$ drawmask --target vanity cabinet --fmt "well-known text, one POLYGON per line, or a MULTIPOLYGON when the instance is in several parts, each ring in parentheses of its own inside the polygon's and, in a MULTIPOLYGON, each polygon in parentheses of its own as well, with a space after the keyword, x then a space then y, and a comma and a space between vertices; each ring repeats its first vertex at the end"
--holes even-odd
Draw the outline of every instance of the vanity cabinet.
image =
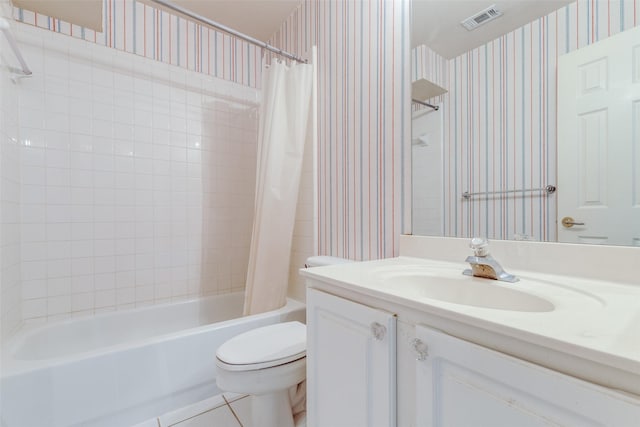
POLYGON ((307 291, 307 353, 308 425, 312 427, 375 426, 468 427, 598 426, 629 427, 640 425, 640 400, 636 397, 599 386, 556 371, 551 370, 453 336, 424 325, 429 324, 401 306, 377 298, 363 297, 361 305, 357 296, 340 297, 340 289, 336 288, 336 295, 309 287, 307 291))
POLYGON ((307 421, 308 427, 351 427, 355 426, 392 427, 396 425, 396 318, 394 314, 360 304, 309 288, 307 292, 307 421))
POLYGON ((597 426, 628 427, 640 425, 640 405, 623 395, 578 379, 550 370, 422 326, 415 326, 416 346, 424 351, 416 364, 416 425, 424 427, 457 426, 514 426, 525 427, 557 425, 562 426, 597 426))

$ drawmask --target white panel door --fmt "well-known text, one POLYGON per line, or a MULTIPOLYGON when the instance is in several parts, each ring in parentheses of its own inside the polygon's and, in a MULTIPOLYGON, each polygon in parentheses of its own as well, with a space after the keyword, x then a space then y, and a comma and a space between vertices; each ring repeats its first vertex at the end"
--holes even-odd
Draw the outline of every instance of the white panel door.
POLYGON ((628 245, 640 246, 640 35, 640 28, 634 28, 559 57, 558 71, 558 241, 565 242, 628 245), (577 225, 567 227, 562 224, 562 218, 572 218, 577 225))
POLYGON ((313 289, 307 289, 307 421, 308 427, 392 427, 396 425, 396 366, 396 319, 394 315, 313 289))
POLYGON ((640 401, 609 390, 462 340, 425 327, 416 326, 416 335, 427 351, 427 358, 417 363, 416 384, 417 426, 444 427, 523 427, 562 426, 589 427, 594 426, 629 427, 637 426, 640 419, 640 401))

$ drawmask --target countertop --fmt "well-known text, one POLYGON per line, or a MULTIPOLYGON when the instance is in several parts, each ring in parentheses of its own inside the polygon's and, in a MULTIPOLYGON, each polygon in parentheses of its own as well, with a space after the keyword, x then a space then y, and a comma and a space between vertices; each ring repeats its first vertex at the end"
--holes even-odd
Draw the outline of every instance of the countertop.
MULTIPOLYGON (((313 268, 301 270, 302 275, 334 286, 387 301, 447 319, 465 323, 474 327, 594 363, 594 368, 607 367, 631 376, 617 387, 613 380, 614 387, 640 396, 640 288, 637 284, 590 279, 520 270, 507 270, 521 279, 515 284, 465 276, 461 272, 469 266, 464 263, 401 256, 387 259, 313 268), (463 281, 506 288, 537 296, 553 304, 549 311, 527 312, 474 306, 447 302, 409 292, 393 278, 414 274, 425 275, 425 281, 463 281)), ((597 378, 598 372, 585 374, 590 379, 597 378)), ((612 381, 602 381, 610 386, 612 381)), ((603 372, 603 376, 612 374, 603 372)))

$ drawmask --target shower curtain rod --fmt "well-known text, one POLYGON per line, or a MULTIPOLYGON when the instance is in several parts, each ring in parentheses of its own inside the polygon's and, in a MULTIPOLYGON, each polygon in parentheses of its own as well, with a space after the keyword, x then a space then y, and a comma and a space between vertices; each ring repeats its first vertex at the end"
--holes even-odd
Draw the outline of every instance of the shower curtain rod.
POLYGON ((247 35, 195 13, 183 7, 164 0, 147 0, 153 3, 158 4, 188 17, 196 21, 224 32, 238 38, 267 50, 281 56, 302 63, 307 63, 307 61, 281 49, 280 49, 247 35))
POLYGON ((433 105, 419 100, 413 99, 412 98, 412 102, 415 103, 425 106, 429 107, 437 111, 438 109, 439 111, 439 106, 433 105))

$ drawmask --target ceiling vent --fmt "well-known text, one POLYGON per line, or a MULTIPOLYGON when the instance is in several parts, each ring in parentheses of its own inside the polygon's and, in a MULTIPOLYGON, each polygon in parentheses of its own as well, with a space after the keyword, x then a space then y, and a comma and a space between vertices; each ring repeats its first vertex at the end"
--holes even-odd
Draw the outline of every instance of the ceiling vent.
POLYGON ((481 25, 485 24, 490 21, 499 17, 504 13, 497 9, 495 4, 488 8, 462 21, 461 23, 466 29, 470 31, 475 29, 481 25))

